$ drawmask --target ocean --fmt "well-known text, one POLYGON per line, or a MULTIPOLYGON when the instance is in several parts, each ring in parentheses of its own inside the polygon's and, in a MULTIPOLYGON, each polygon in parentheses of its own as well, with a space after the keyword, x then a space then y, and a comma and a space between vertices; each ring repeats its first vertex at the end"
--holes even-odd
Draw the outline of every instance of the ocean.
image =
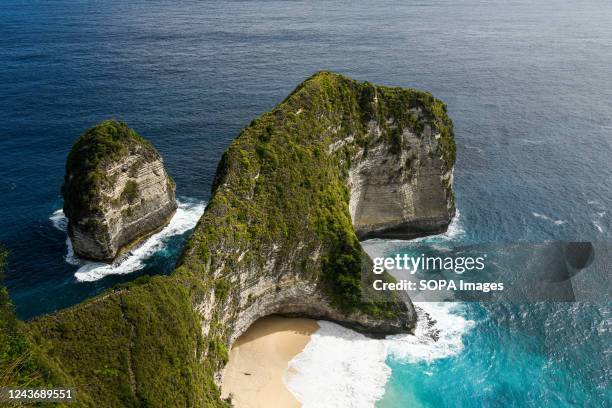
MULTIPOLYGON (((219 157, 243 126, 281 101, 298 84, 317 70, 331 70, 374 83, 426 89, 445 101, 454 124, 458 149, 454 183, 459 216, 446 236, 429 238, 460 244, 538 242, 557 240, 608 242, 611 236, 612 172, 612 4, 608 1, 390 1, 132 1, 4 1, 0 6, 0 186, 0 242, 11 251, 6 282, 20 317, 25 319, 68 306, 141 275, 171 273, 184 242, 205 206, 219 157), (88 127, 109 117, 123 120, 156 145, 176 183, 182 207, 170 226, 118 268, 77 263, 67 246, 60 191, 66 157, 74 140, 88 127)), ((291 363, 299 374, 285 380, 305 406, 322 406, 321 395, 343 407, 568 406, 612 406, 612 366, 610 296, 596 303, 481 304, 422 303, 417 306, 434 317, 441 336, 437 342, 418 335, 374 341, 325 322, 304 351, 291 363)), ((383 242, 381 251, 388 255, 403 248, 383 242)))

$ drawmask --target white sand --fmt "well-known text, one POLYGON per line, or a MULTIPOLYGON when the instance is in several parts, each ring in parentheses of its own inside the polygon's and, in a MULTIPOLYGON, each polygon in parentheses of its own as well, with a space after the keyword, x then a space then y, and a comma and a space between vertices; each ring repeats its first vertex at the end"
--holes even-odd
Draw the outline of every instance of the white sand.
POLYGON ((296 318, 286 318, 275 316, 269 316, 256 321, 235 343, 230 351, 229 360, 223 372, 222 387, 222 397, 226 398, 231 395, 233 404, 237 408, 285 408, 300 407, 299 403, 287 389, 283 381, 284 376, 288 368, 288 362, 303 350, 310 340, 310 335, 320 328, 315 320, 296 318))

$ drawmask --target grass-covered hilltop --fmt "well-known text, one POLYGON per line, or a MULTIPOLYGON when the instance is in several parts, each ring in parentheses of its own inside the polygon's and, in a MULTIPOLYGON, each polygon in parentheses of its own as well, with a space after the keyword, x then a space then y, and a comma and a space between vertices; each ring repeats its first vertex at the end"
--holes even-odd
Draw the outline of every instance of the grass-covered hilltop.
POLYGON ((409 299, 386 293, 384 297, 370 291, 371 261, 359 244, 358 236, 415 236, 444 230, 455 212, 452 196, 452 171, 455 155, 452 125, 443 103, 427 93, 408 89, 383 87, 358 82, 334 73, 320 72, 305 81, 278 106, 251 122, 236 138, 220 160, 209 205, 188 242, 175 271, 171 275, 142 278, 67 309, 26 323, 14 322, 31 351, 33 371, 47 384, 77 388, 77 406, 104 407, 222 407, 230 404, 221 400, 217 384, 232 342, 258 318, 271 314, 297 315, 332 320, 374 336, 412 331, 416 316, 409 299))

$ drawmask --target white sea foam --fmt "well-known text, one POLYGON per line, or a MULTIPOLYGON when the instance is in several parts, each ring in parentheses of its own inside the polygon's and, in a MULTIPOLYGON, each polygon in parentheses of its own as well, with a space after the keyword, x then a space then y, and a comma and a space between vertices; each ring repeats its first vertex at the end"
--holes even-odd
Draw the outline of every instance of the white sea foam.
POLYGON ((461 353, 464 347, 462 337, 476 324, 459 313, 463 306, 459 303, 444 303, 414 302, 419 314, 419 320, 414 335, 397 335, 387 337, 386 341, 389 355, 394 359, 408 363, 426 362, 430 363, 436 360, 453 356, 461 353))
MULTIPOLYGON (((51 215, 50 220, 55 228, 63 232, 67 233, 68 220, 64 213, 62 209, 57 210, 51 215)), ((83 265, 86 261, 81 260, 75 256, 70 238, 66 235, 66 241, 67 252, 64 258, 66 262, 70 264, 75 266, 79 266, 83 265)))
POLYGON ((385 364, 386 352, 385 341, 371 339, 336 324, 324 321, 319 321, 320 329, 312 335, 310 341, 302 352, 290 361, 285 380, 287 386, 304 408, 341 407, 371 407, 384 395, 384 387, 391 373, 391 369, 385 364))
POLYGON ((312 335, 310 341, 302 352, 290 361, 288 369, 284 379, 287 386, 305 408, 352 407, 357 408, 374 407, 377 400, 381 399, 385 391, 385 386, 391 374, 391 370, 385 361, 389 358, 409 364, 422 362, 429 363, 458 354, 463 350, 462 336, 475 324, 455 312, 460 305, 448 303, 416 303, 419 319, 414 335, 401 335, 389 336, 383 340, 371 339, 336 324, 324 321, 319 321, 320 329, 312 335))
MULTIPOLYGON (((383 397, 386 384, 392 372, 386 361, 392 359, 406 364, 421 363, 429 364, 439 359, 448 358, 460 353, 463 349, 462 337, 474 326, 474 322, 467 319, 460 314, 462 305, 455 303, 414 303, 419 316, 414 335, 394 335, 382 340, 371 339, 336 324, 324 321, 319 322, 320 328, 311 338, 304 350, 290 361, 288 369, 284 379, 287 386, 305 408, 359 407, 374 407, 377 400, 383 397)), ((365 250, 372 258, 384 256, 405 246, 407 241, 373 239, 362 243, 365 250)), ((440 243, 459 239, 465 232, 458 212, 446 233, 417 240, 428 243, 440 243)))
MULTIPOLYGON (((361 242, 363 249, 373 258, 386 256, 386 254, 400 251, 411 243, 430 244, 445 243, 460 239, 465 235, 465 231, 459 209, 457 209, 456 214, 445 233, 418 238, 409 241, 403 240, 372 239, 361 242)), ((437 250, 443 251, 447 250, 442 246, 436 246, 437 250)))
POLYGON ((606 207, 602 205, 600 201, 596 200, 592 200, 587 203, 595 208, 595 212, 593 214, 594 219, 591 220, 591 222, 596 229, 601 233, 604 233, 604 227, 602 221, 607 217, 607 211, 606 207))
POLYGON ((593 224, 600 233, 603 233, 604 231, 604 230, 601 224, 597 221, 592 221, 593 224))
MULTIPOLYGON (((127 253, 118 261, 112 264, 101 263, 82 260, 75 257, 70 239, 66 238, 67 252, 65 259, 69 264, 80 266, 74 276, 79 282, 89 282, 98 280, 108 275, 125 274, 131 273, 141 269, 145 266, 144 261, 157 252, 165 248, 169 239, 174 236, 180 235, 194 227, 204 211, 205 203, 200 201, 186 200, 178 200, 178 208, 168 225, 159 232, 151 236, 140 245, 127 253)), ((68 221, 61 209, 54 212, 50 219, 56 229, 66 232, 68 221)))
POLYGON ((562 225, 566 223, 566 221, 562 220, 555 220, 550 217, 540 213, 535 212, 531 212, 534 217, 538 218, 551 222, 556 225, 562 225))
POLYGON ((67 230, 68 221, 63 211, 63 209, 59 209, 54 212, 53 213, 49 218, 55 228, 61 231, 66 232, 67 230))
POLYGON ((459 209, 456 209, 456 213, 454 217, 448 227, 446 232, 436 235, 423 237, 412 240, 409 242, 422 242, 427 243, 444 242, 456 240, 461 237, 465 234, 465 230, 463 225, 463 221, 459 209))
POLYGON ((518 139, 519 142, 526 144, 538 145, 546 143, 546 141, 542 139, 518 139))

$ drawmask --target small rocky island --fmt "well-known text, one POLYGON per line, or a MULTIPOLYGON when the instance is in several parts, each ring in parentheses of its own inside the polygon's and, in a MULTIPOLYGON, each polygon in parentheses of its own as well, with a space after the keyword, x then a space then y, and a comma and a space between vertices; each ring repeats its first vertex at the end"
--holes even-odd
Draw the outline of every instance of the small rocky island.
POLYGON ((175 196, 175 184, 166 172, 161 156, 151 144, 124 123, 109 120, 90 128, 76 141, 68 157, 64 184, 62 190, 64 197, 64 212, 69 221, 68 230, 76 256, 86 259, 110 262, 121 253, 167 224, 177 207, 175 196))
MULTIPOLYGON (((206 210, 186 245, 175 271, 170 275, 141 278, 49 316, 41 316, 21 327, 32 351, 33 364, 46 385, 78 388, 77 406, 228 407, 230 403, 221 399, 218 384, 232 344, 256 319, 273 314, 330 320, 372 336, 412 332, 417 318, 411 301, 401 292, 372 293, 372 261, 362 248, 358 238, 373 236, 409 237, 445 231, 455 211, 452 190, 455 149, 452 124, 444 103, 423 91, 379 86, 322 71, 300 84, 283 102, 245 127, 221 157, 206 210)), ((165 174, 158 155, 124 125, 108 122, 86 133, 69 158, 65 194, 73 229, 88 236, 78 250, 84 255, 110 259, 125 243, 160 225, 174 209, 174 188, 165 174), (104 133, 116 148, 92 149, 87 141, 104 133), (147 207, 146 200, 157 196, 156 206, 147 207), (106 180, 96 169, 102 169, 114 179, 106 180), (131 180, 138 186, 136 195, 128 187, 131 180), (127 228, 130 222, 140 223, 133 229, 127 228), (113 158, 101 164, 100 157, 113 158)), ((375 279, 393 280, 387 273, 375 279)))

